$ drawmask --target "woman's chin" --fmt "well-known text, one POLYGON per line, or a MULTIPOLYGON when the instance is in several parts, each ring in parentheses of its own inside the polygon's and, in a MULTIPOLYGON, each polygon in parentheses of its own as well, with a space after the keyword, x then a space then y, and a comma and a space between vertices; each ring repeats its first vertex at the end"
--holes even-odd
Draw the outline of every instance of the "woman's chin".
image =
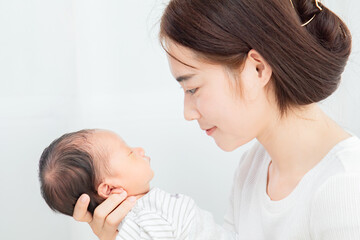
POLYGON ((215 142, 219 148, 226 152, 231 152, 244 145, 250 141, 251 141, 251 139, 246 141, 242 140, 243 141, 230 141, 218 140, 214 139, 215 141, 215 142))
POLYGON ((233 144, 220 141, 216 141, 215 139, 215 142, 219 148, 226 152, 230 152, 233 151, 239 147, 239 145, 237 145, 233 144))

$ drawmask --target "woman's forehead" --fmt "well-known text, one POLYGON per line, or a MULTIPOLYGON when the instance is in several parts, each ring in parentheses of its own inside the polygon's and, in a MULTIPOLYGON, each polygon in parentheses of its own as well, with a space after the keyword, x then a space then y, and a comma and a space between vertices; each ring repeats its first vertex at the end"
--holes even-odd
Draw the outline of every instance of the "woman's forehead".
POLYGON ((165 50, 166 50, 168 57, 169 61, 171 60, 190 68, 197 69, 200 62, 195 52, 190 49, 183 46, 172 41, 170 41, 167 45, 165 50))
POLYGON ((213 71, 215 69, 222 69, 225 67, 222 65, 217 63, 211 62, 203 58, 198 54, 194 51, 186 47, 176 43, 172 42, 168 47, 167 52, 168 59, 171 71, 175 78, 177 78, 184 74, 190 74, 194 73, 197 74, 202 72, 206 72, 209 70, 213 71))

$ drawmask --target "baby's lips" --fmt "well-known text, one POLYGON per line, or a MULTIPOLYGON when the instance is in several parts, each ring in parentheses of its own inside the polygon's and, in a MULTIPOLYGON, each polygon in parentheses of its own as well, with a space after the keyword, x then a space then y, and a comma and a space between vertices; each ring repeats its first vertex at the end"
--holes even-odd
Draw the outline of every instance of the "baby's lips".
POLYGON ((143 157, 150 163, 151 159, 150 157, 146 156, 143 157))

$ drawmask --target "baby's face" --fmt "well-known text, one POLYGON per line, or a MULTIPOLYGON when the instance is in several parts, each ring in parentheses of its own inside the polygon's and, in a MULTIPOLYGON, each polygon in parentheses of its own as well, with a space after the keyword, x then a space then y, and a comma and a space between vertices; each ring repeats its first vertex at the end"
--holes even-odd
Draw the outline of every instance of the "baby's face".
POLYGON ((101 146, 100 150, 106 151, 108 159, 107 166, 109 173, 102 173, 103 180, 102 181, 117 188, 122 188, 127 191, 128 195, 136 195, 149 192, 150 182, 154 175, 154 173, 150 166, 150 158, 147 156, 142 148, 133 148, 128 146, 119 136, 112 132, 103 130, 99 130, 94 133, 94 138, 95 144, 99 144, 101 146))

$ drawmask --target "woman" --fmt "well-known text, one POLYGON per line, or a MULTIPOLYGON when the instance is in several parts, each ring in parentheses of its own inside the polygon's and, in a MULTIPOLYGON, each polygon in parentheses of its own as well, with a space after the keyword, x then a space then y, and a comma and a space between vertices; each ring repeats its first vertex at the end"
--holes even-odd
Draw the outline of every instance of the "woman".
MULTIPOLYGON (((240 239, 360 239, 360 140, 344 130, 322 112, 316 103, 330 96, 337 88, 351 50, 351 35, 345 24, 333 13, 317 0, 223 0, 219 1, 197 0, 171 0, 162 17, 160 37, 167 54, 172 73, 185 91, 184 108, 185 119, 198 121, 200 128, 213 138, 218 146, 225 151, 232 151, 255 138, 259 141, 243 156, 235 175, 229 212, 226 216, 224 228, 236 233, 240 239)), ((89 199, 87 195, 81 196, 74 211, 74 219, 88 222, 99 239, 115 239, 116 229, 122 219, 135 203, 124 194, 114 195, 97 208, 93 217, 86 210, 89 199)))

